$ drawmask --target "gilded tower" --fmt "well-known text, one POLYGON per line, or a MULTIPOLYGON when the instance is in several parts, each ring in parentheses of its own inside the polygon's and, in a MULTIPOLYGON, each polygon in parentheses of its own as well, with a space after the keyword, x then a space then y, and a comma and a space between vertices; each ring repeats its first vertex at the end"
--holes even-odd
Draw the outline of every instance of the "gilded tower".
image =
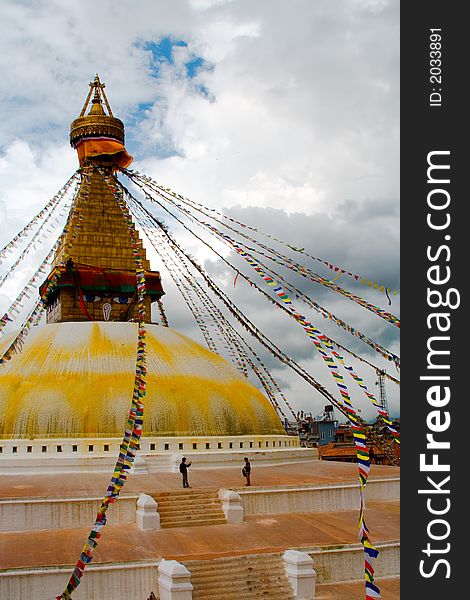
MULTIPOLYGON (((52 270, 40 291, 46 304, 47 324, 70 321, 130 321, 135 318, 136 300, 136 285, 134 251, 131 241, 127 222, 130 218, 127 209, 120 207, 106 180, 113 178, 118 167, 127 167, 133 159, 125 149, 124 123, 114 116, 104 91, 105 86, 96 74, 80 115, 72 122, 70 132, 70 143, 78 152, 82 180, 71 211, 69 219, 55 256, 52 270)), ((146 320, 150 321, 151 303, 164 295, 159 273, 152 271, 140 238, 136 239, 142 257, 146 284, 145 307, 146 320)))

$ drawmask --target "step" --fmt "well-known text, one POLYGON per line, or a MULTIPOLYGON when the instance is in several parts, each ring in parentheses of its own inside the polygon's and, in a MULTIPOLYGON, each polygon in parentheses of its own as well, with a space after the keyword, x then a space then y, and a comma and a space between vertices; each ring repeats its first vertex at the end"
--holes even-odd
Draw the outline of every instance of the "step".
POLYGON ((218 488, 205 488, 203 489, 181 488, 178 489, 163 491, 153 494, 154 497, 158 497, 162 498, 172 496, 182 496, 180 495, 191 496, 201 495, 208 496, 217 496, 218 492, 218 488))
MULTIPOLYGON (((264 552, 260 551, 255 553, 224 556, 218 557, 210 560, 210 563, 220 565, 237 562, 243 562, 241 561, 249 562, 253 560, 260 561, 281 560, 281 553, 270 551, 264 552)), ((184 562, 193 566, 202 565, 209 562, 207 559, 191 559, 184 562)))
POLYGON ((153 496, 155 500, 159 503, 166 504, 174 503, 195 502, 202 502, 211 501, 218 502, 220 501, 217 495, 209 494, 211 495, 194 494, 196 495, 182 495, 169 496, 161 497, 157 495, 153 496))
POLYGON ((243 567, 230 569, 224 569, 222 572, 220 569, 209 571, 210 570, 202 571, 191 571, 191 577, 197 579, 197 581, 215 581, 218 579, 224 578, 227 574, 234 575, 240 572, 240 577, 245 581, 251 581, 256 579, 265 580, 267 581, 273 578, 277 578, 281 576, 276 570, 280 564, 272 564, 274 565, 260 567, 256 566, 249 570, 243 567))
POLYGON ((217 493, 208 493, 196 492, 192 493, 187 491, 183 491, 182 493, 176 493, 166 495, 154 494, 153 497, 158 501, 167 501, 171 500, 175 501, 179 500, 196 499, 207 499, 211 498, 215 499, 219 498, 217 493))
POLYGON ((257 589, 253 588, 249 589, 243 589, 229 590, 225 587, 221 589, 213 590, 201 590, 193 589, 193 600, 240 600, 244 599, 251 600, 255 598, 268 598, 271 600, 293 600, 294 598, 292 589, 289 587, 277 587, 273 589, 257 589))
POLYGON ((227 522, 224 515, 220 513, 216 513, 212 514, 206 514, 186 515, 168 516, 160 520, 163 525, 167 525, 171 523, 181 523, 192 522, 199 521, 197 522, 219 521, 223 523, 227 522))
MULTIPOLYGON (((269 600, 295 600, 295 596, 292 596, 292 591, 283 590, 275 591, 269 591, 257 593, 252 591, 244 592, 226 592, 224 589, 223 592, 218 592, 214 594, 198 593, 193 590, 193 600, 221 600, 221 598, 229 600, 255 600, 259 598, 269 598, 269 600)), ((333 599, 330 595, 327 600, 333 599)))
POLYGON ((220 590, 210 591, 206 591, 193 589, 193 600, 253 600, 257 598, 268 598, 271 600, 295 600, 292 594, 292 589, 290 588, 280 588, 265 590, 259 590, 253 589, 228 591, 224 588, 220 590))
MULTIPOLYGON (((249 587, 250 589, 254 587, 259 588, 271 588, 274 586, 278 588, 285 584, 284 577, 272 574, 269 576, 264 573, 264 576, 256 572, 254 572, 251 578, 245 578, 245 574, 242 572, 232 573, 236 576, 230 578, 230 582, 236 582, 239 588, 249 587)), ((194 577, 196 578, 191 577, 191 581, 194 586, 208 590, 218 588, 227 588, 227 574, 222 574, 212 578, 208 576, 204 578, 194 577)))
POLYGON ((164 524, 176 523, 191 522, 203 522, 216 520, 221 522, 226 523, 225 516, 221 513, 207 515, 207 514, 188 515, 180 516, 181 515, 173 516, 168 516, 160 521, 164 524))
POLYGON ((254 566, 250 563, 235 564, 222 566, 214 563, 213 565, 191 566, 187 563, 184 563, 194 576, 198 578, 203 577, 209 577, 214 575, 214 570, 219 569, 215 574, 216 576, 223 568, 223 573, 235 573, 241 571, 243 571, 245 577, 250 577, 252 572, 258 572, 256 573, 265 572, 268 576, 274 567, 275 568, 279 565, 278 561, 274 561, 270 562, 264 562, 258 565, 254 566))
POLYGON ((222 508, 219 506, 215 506, 208 508, 199 508, 195 510, 190 506, 183 509, 179 509, 163 511, 163 512, 159 514, 163 517, 168 517, 168 518, 180 516, 184 518, 189 517, 196 515, 224 515, 222 508))
POLYGON ((222 507, 222 503, 218 501, 208 500, 203 500, 201 501, 191 501, 175 502, 161 503, 157 501, 159 513, 161 508, 161 510, 165 511, 173 509, 178 510, 183 510, 186 508, 202 509, 218 507, 222 507))
POLYGON ((196 504, 196 507, 192 504, 185 504, 187 505, 175 506, 164 506, 162 511, 158 505, 157 509, 160 514, 175 514, 179 513, 183 515, 184 514, 190 512, 204 512, 209 510, 212 511, 222 510, 222 504, 196 504))
POLYGON ((265 553, 267 554, 245 555, 218 558, 211 560, 205 560, 185 561, 184 563, 190 570, 192 569, 199 572, 208 569, 213 569, 215 565, 220 568, 226 569, 241 566, 251 568, 255 561, 257 565, 265 565, 269 567, 279 563, 281 559, 280 554, 265 553))
POLYGON ((202 515, 207 514, 223 514, 223 509, 219 506, 215 506, 208 508, 199 507, 195 509, 191 506, 187 506, 184 508, 178 508, 173 510, 169 509, 161 511, 157 509, 161 517, 165 517, 178 516, 184 517, 188 515, 193 515, 198 514, 202 515))
POLYGON ((250 585, 257 582, 260 583, 268 583, 274 581, 279 581, 283 578, 283 574, 279 574, 276 572, 270 571, 270 572, 258 570, 254 570, 249 574, 242 570, 226 570, 228 571, 201 574, 192 572, 192 580, 199 582, 210 583, 216 583, 224 580, 226 581, 229 575, 232 581, 242 581, 250 583, 250 585))
POLYGON ((185 522, 177 521, 169 523, 165 523, 161 524, 162 529, 163 528, 192 527, 201 526, 217 525, 226 524, 225 518, 219 518, 221 519, 199 520, 185 522))
POLYGON ((158 503, 158 508, 160 513, 160 509, 164 511, 173 510, 184 510, 190 508, 195 509, 199 509, 203 510, 209 508, 213 508, 222 507, 222 503, 210 500, 208 501, 202 501, 192 502, 190 501, 174 503, 166 503, 162 505, 158 503))

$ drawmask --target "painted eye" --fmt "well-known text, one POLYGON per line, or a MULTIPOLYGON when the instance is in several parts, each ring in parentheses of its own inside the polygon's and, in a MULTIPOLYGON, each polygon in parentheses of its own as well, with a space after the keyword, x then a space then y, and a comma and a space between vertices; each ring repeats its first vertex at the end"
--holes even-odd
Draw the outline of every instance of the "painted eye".
POLYGON ((100 296, 92 295, 85 294, 84 296, 84 300, 87 302, 97 302, 102 300, 102 298, 100 296))
POLYGON ((118 296, 113 298, 113 302, 121 304, 126 304, 130 303, 131 299, 132 298, 122 296, 118 296))

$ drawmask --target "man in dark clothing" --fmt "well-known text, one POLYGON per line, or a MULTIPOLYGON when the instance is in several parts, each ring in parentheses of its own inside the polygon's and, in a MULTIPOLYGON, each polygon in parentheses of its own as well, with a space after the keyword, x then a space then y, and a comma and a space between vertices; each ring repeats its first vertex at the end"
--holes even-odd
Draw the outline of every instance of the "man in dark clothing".
POLYGON ((251 466, 248 457, 244 457, 245 464, 244 465, 242 471, 243 476, 246 478, 246 486, 251 486, 250 478, 251 470, 251 466))
POLYGON ((182 474, 183 480, 183 488, 188 488, 190 487, 188 481, 188 469, 191 465, 192 463, 190 462, 186 463, 186 457, 182 457, 182 460, 179 466, 180 473, 182 474))

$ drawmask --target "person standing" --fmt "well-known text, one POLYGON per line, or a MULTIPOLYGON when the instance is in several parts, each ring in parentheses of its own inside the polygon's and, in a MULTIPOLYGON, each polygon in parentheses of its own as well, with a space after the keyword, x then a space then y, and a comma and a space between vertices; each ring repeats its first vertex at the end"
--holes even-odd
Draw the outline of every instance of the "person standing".
POLYGON ((243 475, 246 479, 246 486, 251 486, 250 476, 251 474, 251 466, 248 457, 244 457, 245 464, 244 465, 242 469, 242 473, 243 475))
POLYGON ((183 488, 188 488, 190 487, 188 481, 188 468, 192 465, 191 461, 187 463, 186 461, 186 457, 182 457, 181 462, 179 466, 179 470, 182 475, 183 481, 183 488))

